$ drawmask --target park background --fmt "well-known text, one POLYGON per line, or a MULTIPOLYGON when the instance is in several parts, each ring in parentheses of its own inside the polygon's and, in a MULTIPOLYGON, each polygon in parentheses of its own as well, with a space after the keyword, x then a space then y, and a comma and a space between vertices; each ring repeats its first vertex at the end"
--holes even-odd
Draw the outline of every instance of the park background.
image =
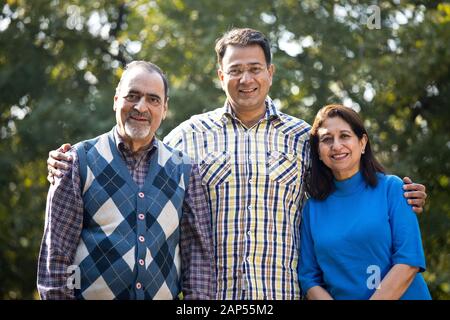
POLYGON ((46 165, 47 152, 65 142, 73 143, 109 130, 115 122, 112 106, 114 90, 125 64, 134 59, 150 60, 163 68, 170 81, 170 111, 158 134, 162 137, 178 124, 189 117, 221 106, 225 98, 216 75, 215 39, 232 27, 251 27, 263 31, 271 40, 276 71, 270 95, 281 110, 312 123, 314 115, 321 106, 331 103, 342 103, 360 112, 364 119, 379 159, 391 172, 401 176, 407 175, 427 186, 428 198, 424 213, 419 216, 428 268, 424 275, 434 299, 450 299, 449 269, 450 217, 450 3, 439 1, 399 1, 236 0, 216 1, 206 0, 116 1, 1 0, 0 8, 0 299, 36 299, 36 265, 43 228, 46 197, 48 187, 46 165))

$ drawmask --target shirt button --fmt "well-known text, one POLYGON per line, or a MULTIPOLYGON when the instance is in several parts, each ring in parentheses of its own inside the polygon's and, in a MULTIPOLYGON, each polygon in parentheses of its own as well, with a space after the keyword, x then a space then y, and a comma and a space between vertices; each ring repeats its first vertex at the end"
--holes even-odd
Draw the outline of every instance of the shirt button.
POLYGON ((142 284, 139 282, 137 284, 136 282, 136 287, 138 290, 142 288, 142 284))
POLYGON ((250 204, 248 207, 248 210, 251 210, 252 208, 252 206, 250 204))
POLYGON ((250 237, 251 234, 251 231, 249 230, 248 229, 247 233, 250 237))
POLYGON ((139 259, 139 261, 138 261, 141 266, 143 266, 145 262, 144 261, 143 259, 139 259))
POLYGON ((138 217, 140 220, 144 220, 145 217, 144 214, 139 214, 138 217))
POLYGON ((246 258, 247 262, 250 262, 250 257, 249 256, 246 258))
POLYGON ((146 239, 142 236, 139 236, 139 240, 140 242, 144 242, 145 240, 146 239))
POLYGON ((249 184, 253 184, 254 180, 253 179, 249 179, 249 184))
POLYGON ((145 196, 143 192, 139 192, 138 195, 140 198, 144 198, 144 196, 145 196))

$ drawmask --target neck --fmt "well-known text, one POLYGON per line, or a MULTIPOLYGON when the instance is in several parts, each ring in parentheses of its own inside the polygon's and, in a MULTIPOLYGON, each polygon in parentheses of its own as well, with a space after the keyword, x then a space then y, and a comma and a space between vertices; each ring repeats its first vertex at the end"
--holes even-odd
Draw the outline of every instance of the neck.
POLYGON ((132 151, 134 153, 136 153, 145 149, 151 144, 154 138, 154 134, 144 139, 138 139, 140 140, 135 139, 131 139, 130 137, 125 136, 121 136, 125 145, 126 145, 128 149, 132 151))
POLYGON ((333 172, 333 174, 334 176, 337 181, 340 181, 348 179, 352 177, 359 172, 359 168, 356 170, 349 171, 345 171, 333 172))
POLYGON ((264 104, 263 108, 259 108, 255 110, 248 111, 238 110, 239 109, 233 107, 233 111, 235 112, 237 118, 248 128, 252 127, 254 125, 260 121, 264 116, 266 112, 266 108, 264 104))

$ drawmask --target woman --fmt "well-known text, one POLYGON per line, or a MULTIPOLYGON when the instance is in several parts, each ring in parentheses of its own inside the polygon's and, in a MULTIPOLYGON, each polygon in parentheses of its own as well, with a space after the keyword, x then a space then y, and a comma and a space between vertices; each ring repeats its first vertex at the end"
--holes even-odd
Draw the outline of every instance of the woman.
POLYGON ((311 131, 311 156, 312 166, 307 188, 310 197, 304 208, 301 229, 301 239, 299 273, 300 284, 308 299, 432 299, 421 273, 425 270, 425 261, 417 218, 403 196, 402 181, 399 177, 384 174, 384 169, 377 161, 372 152, 368 135, 358 114, 351 109, 340 105, 330 105, 321 109, 317 115, 311 131))

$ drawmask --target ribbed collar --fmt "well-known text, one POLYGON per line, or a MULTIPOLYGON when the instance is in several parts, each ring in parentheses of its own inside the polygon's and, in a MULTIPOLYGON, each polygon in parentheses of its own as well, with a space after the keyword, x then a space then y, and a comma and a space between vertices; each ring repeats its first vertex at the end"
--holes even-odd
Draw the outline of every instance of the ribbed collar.
POLYGON ((358 171, 356 174, 349 178, 344 180, 339 181, 335 179, 334 178, 334 182, 336 189, 336 190, 334 194, 337 196, 346 196, 351 195, 360 191, 367 185, 361 172, 362 171, 358 171))

